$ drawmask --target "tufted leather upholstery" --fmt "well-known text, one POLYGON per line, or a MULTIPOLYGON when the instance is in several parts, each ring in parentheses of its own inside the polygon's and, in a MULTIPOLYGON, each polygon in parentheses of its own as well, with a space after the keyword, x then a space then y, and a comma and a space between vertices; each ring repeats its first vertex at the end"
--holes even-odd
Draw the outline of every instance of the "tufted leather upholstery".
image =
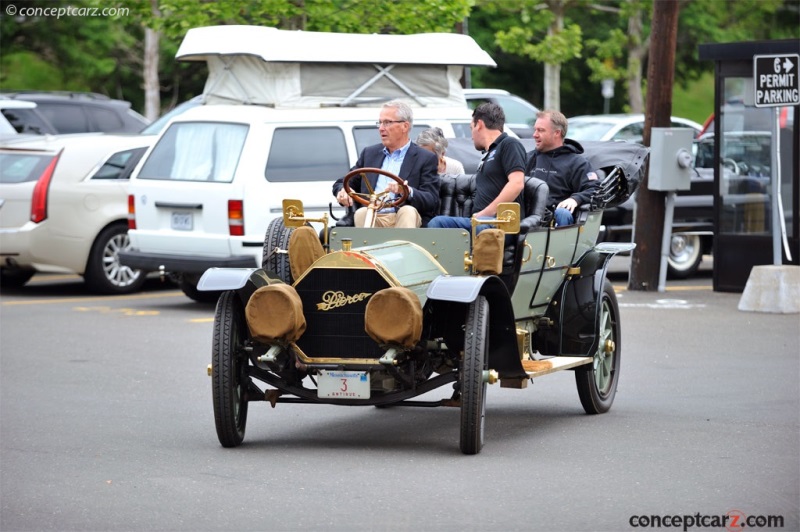
MULTIPOLYGON (((439 214, 444 215, 464 217, 470 217, 473 212, 473 203, 476 191, 475 175, 459 175, 457 176, 440 176, 440 207, 439 214)), ((525 177, 525 185, 521 210, 521 233, 524 234, 534 228, 539 227, 546 218, 547 209, 546 204, 549 191, 546 183, 538 178, 530 177, 525 177)))

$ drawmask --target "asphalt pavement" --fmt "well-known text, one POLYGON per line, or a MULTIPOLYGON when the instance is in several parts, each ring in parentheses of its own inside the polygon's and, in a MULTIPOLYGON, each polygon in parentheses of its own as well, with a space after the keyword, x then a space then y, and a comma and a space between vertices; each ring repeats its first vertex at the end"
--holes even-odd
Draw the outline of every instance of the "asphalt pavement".
POLYGON ((606 415, 585 416, 570 371, 537 378, 525 391, 489 387, 485 447, 477 456, 463 456, 458 449, 458 409, 388 409, 251 403, 245 443, 236 449, 222 449, 216 439, 206 365, 209 361, 213 306, 194 304, 173 287, 151 283, 141 295, 102 298, 87 293, 79 281, 61 276, 38 276, 22 290, 0 290, 0 531, 78 530, 475 531, 766 530, 800 531, 800 316, 738 311, 739 294, 713 292, 709 270, 688 281, 669 281, 665 292, 628 291, 623 257, 609 272, 618 295, 622 328, 621 378, 614 406, 606 415))

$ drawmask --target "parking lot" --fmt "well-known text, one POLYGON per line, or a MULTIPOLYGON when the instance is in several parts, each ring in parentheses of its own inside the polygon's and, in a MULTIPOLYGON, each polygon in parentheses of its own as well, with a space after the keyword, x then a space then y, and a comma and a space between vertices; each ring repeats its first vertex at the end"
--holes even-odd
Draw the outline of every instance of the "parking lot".
POLYGON ((234 450, 220 447, 215 434, 208 366, 214 306, 190 302, 178 288, 151 278, 140 294, 106 297, 91 295, 76 276, 37 275, 24 289, 0 291, 0 530, 620 530, 649 527, 655 518, 695 530, 727 517, 726 523, 781 524, 783 530, 800 530, 800 369, 798 316, 738 312, 739 294, 712 292, 708 260, 702 275, 689 281, 669 281, 665 293, 626 291, 626 259, 619 256, 611 266, 611 279, 618 292, 622 323, 622 369, 616 401, 609 414, 584 415, 569 371, 538 379, 524 391, 489 387, 485 447, 478 456, 464 456, 458 450, 458 409, 366 408, 261 403, 251 404, 246 442, 234 450))

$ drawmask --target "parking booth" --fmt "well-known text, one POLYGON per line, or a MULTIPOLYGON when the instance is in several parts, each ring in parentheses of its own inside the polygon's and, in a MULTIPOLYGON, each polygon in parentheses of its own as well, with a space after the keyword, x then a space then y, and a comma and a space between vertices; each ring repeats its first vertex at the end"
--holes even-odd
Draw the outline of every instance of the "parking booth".
POLYGON ((797 120, 800 109, 798 82, 800 63, 800 39, 699 45, 699 59, 715 61, 715 95, 713 128, 706 134, 714 136, 714 199, 713 290, 718 291, 743 292, 753 266, 775 264, 800 264, 800 219, 797 215, 800 204, 799 160, 800 154, 800 131, 797 120))

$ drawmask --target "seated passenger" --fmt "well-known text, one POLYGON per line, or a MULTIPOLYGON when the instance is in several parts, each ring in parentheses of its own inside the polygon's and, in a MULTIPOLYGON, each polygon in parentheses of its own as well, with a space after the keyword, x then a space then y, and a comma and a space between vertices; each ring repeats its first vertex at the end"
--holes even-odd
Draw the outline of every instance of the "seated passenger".
MULTIPOLYGON (((382 143, 366 147, 361 153, 353 169, 366 167, 383 169, 403 179, 409 190, 409 196, 405 204, 397 208, 380 209, 375 218, 375 227, 398 227, 413 228, 427 225, 428 221, 439 211, 439 179, 437 173, 437 159, 435 155, 411 142, 409 136, 412 127, 413 115, 412 108, 405 103, 396 100, 384 104, 380 112, 378 124, 382 143)), ((385 176, 367 173, 368 184, 359 175, 350 179, 350 188, 357 193, 370 194, 369 185, 375 193, 389 190, 394 196, 402 191, 397 182, 385 176)), ((333 183, 332 192, 341 206, 353 206, 353 200, 343 188, 343 177, 333 183)), ((364 228, 368 207, 361 207, 355 213, 355 226, 364 228)))
POLYGON ((465 173, 464 165, 458 160, 446 156, 446 150, 448 142, 440 128, 436 127, 425 130, 419 134, 416 140, 416 144, 436 154, 438 159, 438 173, 441 175, 461 175, 465 173))
MULTIPOLYGON (((521 201, 524 184, 525 150, 521 142, 503 132, 505 117, 503 110, 499 105, 492 103, 483 103, 473 111, 471 126, 472 136, 475 148, 486 152, 476 172, 476 194, 474 202, 473 216, 490 219, 496 216, 499 203, 521 201)), ((434 228, 457 228, 471 230, 471 219, 466 217, 436 216, 427 226, 434 228)))
POLYGON ((574 212, 577 207, 590 201, 598 182, 598 176, 585 156, 583 147, 575 140, 565 138, 567 133, 567 120, 563 114, 557 111, 545 110, 538 112, 534 128, 535 149, 527 154, 528 159, 525 169, 525 175, 541 178, 549 187, 548 207, 553 213, 556 227, 574 224, 574 212))

